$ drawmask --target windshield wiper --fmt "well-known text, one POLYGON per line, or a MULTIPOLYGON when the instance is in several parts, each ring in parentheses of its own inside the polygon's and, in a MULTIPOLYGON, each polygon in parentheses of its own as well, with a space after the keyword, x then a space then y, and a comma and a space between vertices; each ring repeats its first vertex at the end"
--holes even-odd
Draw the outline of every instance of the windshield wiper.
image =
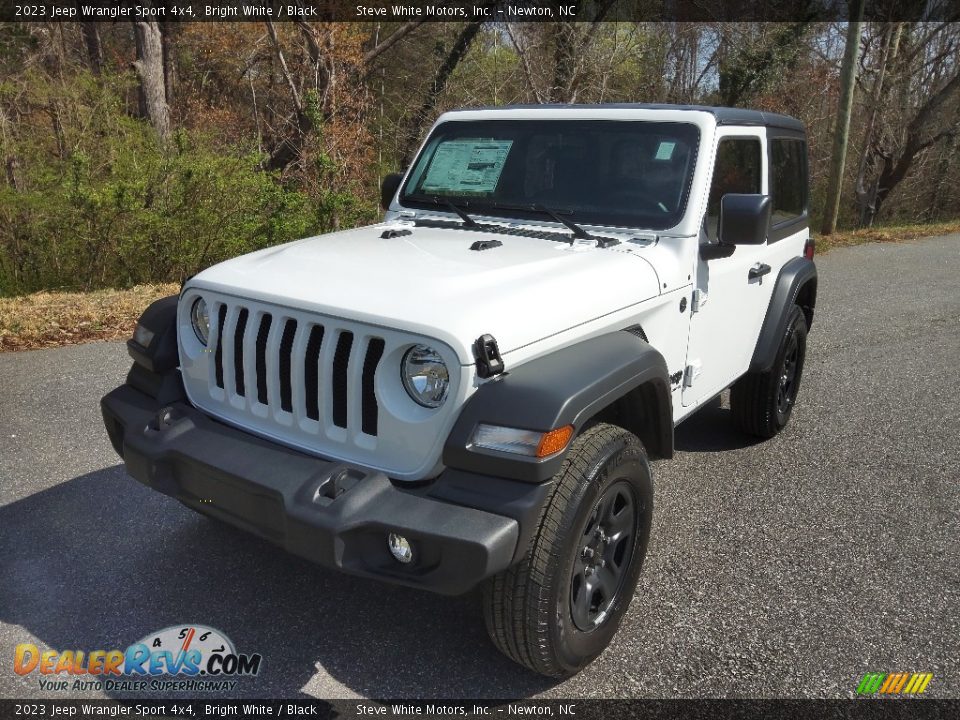
POLYGON ((546 215, 555 221, 565 226, 573 232, 573 238, 580 239, 593 239, 595 238, 577 224, 561 216, 559 212, 571 212, 548 208, 539 204, 533 204, 527 205, 493 202, 490 206, 497 209, 516 210, 535 212, 546 215))
POLYGON ((461 218, 466 226, 477 227, 478 223, 460 207, 451 201, 437 197, 435 200, 438 204, 444 204, 461 218))
POLYGON ((459 206, 447 199, 439 196, 413 195, 408 197, 414 201, 429 202, 439 206, 445 206, 461 218, 465 226, 474 227, 478 227, 478 223, 459 206))

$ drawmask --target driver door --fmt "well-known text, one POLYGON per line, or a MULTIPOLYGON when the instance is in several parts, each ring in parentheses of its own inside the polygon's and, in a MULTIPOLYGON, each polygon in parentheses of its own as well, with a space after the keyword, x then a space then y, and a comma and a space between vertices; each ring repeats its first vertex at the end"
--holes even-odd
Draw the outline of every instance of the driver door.
POLYGON ((720 128, 717 133, 713 177, 700 237, 701 251, 697 258, 693 310, 689 327, 687 362, 683 377, 682 406, 687 407, 707 401, 719 393, 747 371, 770 298, 775 278, 769 274, 756 277, 757 269, 762 270, 769 245, 736 245, 733 249, 717 247, 720 200, 727 193, 768 193, 766 139, 764 128, 720 128))

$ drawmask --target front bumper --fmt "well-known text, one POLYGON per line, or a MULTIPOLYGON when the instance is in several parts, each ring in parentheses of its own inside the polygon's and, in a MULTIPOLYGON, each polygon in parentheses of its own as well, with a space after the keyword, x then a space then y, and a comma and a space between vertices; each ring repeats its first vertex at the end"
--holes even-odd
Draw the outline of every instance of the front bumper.
POLYGON ((256 534, 314 562, 353 574, 449 594, 462 593, 521 559, 550 484, 534 485, 449 470, 433 481, 411 489, 394 482, 380 472, 316 458, 222 424, 201 413, 184 400, 164 404, 127 383, 108 394, 100 401, 104 421, 115 449, 124 460, 129 474, 145 485, 177 499, 196 510, 256 534), (414 549, 414 561, 406 566, 393 559, 387 547, 387 535, 393 531, 408 538, 414 549))

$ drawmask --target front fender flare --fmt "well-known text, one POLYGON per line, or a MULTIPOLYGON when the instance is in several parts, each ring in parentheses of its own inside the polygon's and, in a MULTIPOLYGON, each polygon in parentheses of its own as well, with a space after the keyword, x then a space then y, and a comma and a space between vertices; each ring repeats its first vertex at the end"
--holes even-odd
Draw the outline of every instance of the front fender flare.
POLYGON ((442 461, 448 467, 489 475, 532 482, 542 482, 557 474, 567 451, 541 459, 471 446, 476 425, 482 423, 544 432, 567 425, 573 425, 576 433, 593 417, 642 385, 654 407, 644 409, 652 415, 654 430, 647 442, 656 445, 647 449, 660 456, 671 457, 673 450, 672 402, 666 362, 658 350, 629 332, 614 332, 569 346, 528 362, 480 387, 466 403, 445 444, 442 461))

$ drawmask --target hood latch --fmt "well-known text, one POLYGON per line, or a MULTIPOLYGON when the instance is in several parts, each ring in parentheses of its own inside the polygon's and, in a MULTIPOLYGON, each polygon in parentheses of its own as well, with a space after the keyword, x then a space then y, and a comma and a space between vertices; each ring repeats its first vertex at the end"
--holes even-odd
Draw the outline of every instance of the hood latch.
POLYGON ((488 333, 479 337, 473 344, 473 350, 476 361, 477 373, 479 377, 484 379, 495 376, 504 372, 504 364, 500 354, 497 342, 493 336, 488 333))

